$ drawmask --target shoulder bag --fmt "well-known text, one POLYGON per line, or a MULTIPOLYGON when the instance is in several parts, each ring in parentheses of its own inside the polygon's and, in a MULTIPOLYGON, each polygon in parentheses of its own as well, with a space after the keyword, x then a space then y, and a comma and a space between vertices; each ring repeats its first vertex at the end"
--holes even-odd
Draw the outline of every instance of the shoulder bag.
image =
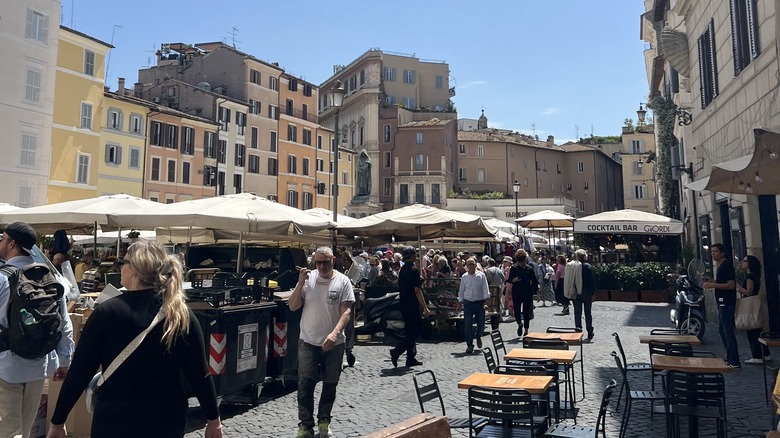
POLYGON ((735 315, 735 328, 739 330, 750 330, 763 328, 762 313, 762 297, 758 294, 737 299, 735 315))
POLYGON ((161 309, 155 316, 151 323, 146 329, 136 336, 136 338, 128 344, 112 362, 105 371, 98 371, 89 383, 85 391, 85 399, 87 411, 93 415, 98 393, 100 387, 135 350, 142 342, 146 336, 163 318, 163 310, 161 309))

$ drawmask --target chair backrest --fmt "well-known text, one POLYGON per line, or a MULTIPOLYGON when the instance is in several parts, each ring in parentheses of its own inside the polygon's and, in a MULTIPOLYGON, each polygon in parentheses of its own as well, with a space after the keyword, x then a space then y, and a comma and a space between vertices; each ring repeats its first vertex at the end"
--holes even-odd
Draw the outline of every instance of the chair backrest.
POLYGON ((503 340, 501 332, 498 330, 492 330, 490 335, 497 357, 499 353, 499 346, 503 350, 503 354, 506 355, 507 351, 503 340))
POLYGON ((617 385, 616 381, 612 379, 609 385, 605 389, 603 393, 598 415, 596 425, 594 436, 596 438, 598 437, 600 431, 602 435, 602 438, 606 438, 605 425, 606 414, 613 392, 617 385))
POLYGON ((475 424, 476 417, 486 418, 490 420, 495 420, 510 427, 521 429, 527 429, 533 433, 534 428, 533 417, 533 407, 531 395, 527 391, 520 389, 500 389, 475 386, 468 389, 469 417, 471 424, 475 424))
POLYGON ((616 343, 618 347, 618 350, 621 356, 623 363, 627 363, 627 361, 625 353, 618 333, 616 332, 615 332, 611 334, 615 339, 616 343))
POLYGON ((582 328, 572 327, 561 327, 551 326, 547 328, 546 332, 549 333, 581 333, 583 332, 582 328))
POLYGON ((498 365, 493 373, 498 374, 521 375, 547 375, 548 371, 545 367, 536 365, 498 365))
POLYGON ((692 373, 670 370, 666 374, 666 394, 672 404, 688 405, 692 404, 697 406, 716 407, 725 410, 725 380, 722 374, 718 373, 692 373))
POLYGON ((613 351, 612 350, 611 354, 613 357, 619 370, 625 386, 627 391, 629 390, 629 384, 627 379, 626 378, 626 374, 625 367, 620 358, 617 352, 613 351))
POLYGON ((489 371, 491 373, 493 373, 497 366, 492 350, 488 347, 485 347, 481 350, 483 354, 489 371))
POLYGON ((675 356, 686 356, 691 357, 694 353, 692 345, 689 343, 666 343, 666 355, 675 356))
POLYGON ((653 362, 652 356, 655 354, 663 355, 667 355, 667 345, 668 344, 656 341, 650 341, 648 345, 650 360, 651 366, 653 362))
POLYGON ((435 375, 431 370, 424 370, 413 375, 413 379, 418 400, 422 413, 426 412, 424 405, 427 402, 438 398, 440 404, 442 416, 446 416, 446 413, 443 398, 439 389, 435 375), (422 384, 418 380, 418 376, 423 381, 422 384))
POLYGON ((544 349, 561 350, 569 350, 569 345, 565 341, 558 339, 546 339, 542 340, 532 339, 528 339, 524 338, 523 341, 524 348, 544 349))
POLYGON ((652 329, 650 334, 653 335, 675 335, 688 334, 682 330, 674 329, 652 329))

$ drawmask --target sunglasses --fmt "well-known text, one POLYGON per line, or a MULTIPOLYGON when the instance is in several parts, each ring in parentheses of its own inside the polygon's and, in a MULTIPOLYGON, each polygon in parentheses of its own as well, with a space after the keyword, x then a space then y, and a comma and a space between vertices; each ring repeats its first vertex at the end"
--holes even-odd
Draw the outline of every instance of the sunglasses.
POLYGON ((332 261, 330 260, 315 260, 315 265, 319 266, 320 265, 328 265, 332 263, 332 261))

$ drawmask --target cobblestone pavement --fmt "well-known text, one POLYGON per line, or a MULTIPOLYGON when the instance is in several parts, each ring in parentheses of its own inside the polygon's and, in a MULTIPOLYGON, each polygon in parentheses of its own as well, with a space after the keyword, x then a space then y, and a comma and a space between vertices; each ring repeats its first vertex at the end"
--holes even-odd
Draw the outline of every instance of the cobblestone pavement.
MULTIPOLYGON (((472 372, 487 370, 483 355, 465 355, 465 344, 451 332, 435 332, 432 339, 418 344, 418 357, 425 365, 413 369, 403 368, 393 369, 389 359, 389 345, 378 343, 359 343, 354 350, 358 361, 354 368, 345 368, 340 380, 332 425, 334 437, 358 437, 420 413, 411 376, 416 370, 431 369, 436 374, 448 415, 455 417, 468 416, 466 391, 457 389, 457 382, 472 372)), ((669 306, 660 304, 597 302, 593 306, 595 337, 592 343, 584 345, 585 371, 585 399, 579 403, 579 424, 595 424, 601 393, 611 378, 620 383, 620 376, 610 352, 617 349, 611 333, 616 332, 620 334, 629 362, 648 362, 648 348, 637 340, 640 334, 648 334, 651 328, 668 327, 669 306)), ((263 401, 256 407, 223 404, 221 408, 225 437, 279 437, 294 436, 297 428, 296 392, 272 392, 270 388, 263 393, 263 401)), ((761 437, 770 426, 772 412, 765 402, 761 366, 743 365, 742 370, 726 373, 728 420, 728 436, 733 437, 761 437)), ((628 433, 630 437, 655 437, 664 435, 663 415, 650 418, 648 403, 636 403, 633 408, 628 433)), ((573 316, 556 315, 561 307, 537 307, 531 326, 531 331, 543 331, 549 326, 573 326, 573 316)), ((716 325, 709 323, 701 349, 714 352, 719 358, 724 352, 716 325)), ((205 422, 196 406, 190 410, 187 437, 202 437, 205 422)), ((519 347, 515 323, 502 323, 500 328, 508 348, 519 347)), ((607 436, 616 436, 620 425, 620 413, 606 418, 607 436)), ((649 376, 631 375, 632 389, 649 389, 649 376)), ((751 357, 744 332, 737 332, 742 361, 751 357)), ((715 427, 712 421, 702 420, 699 436, 715 436, 715 427)), ((453 429, 453 437, 468 437, 467 429, 453 429)), ((780 351, 773 351, 776 361, 780 358, 780 351)), ((614 410, 617 391, 609 410, 614 410)), ((489 337, 484 337, 485 346, 490 345, 489 337)), ((578 383, 577 397, 583 397, 578 383)), ((576 370, 576 380, 580 379, 579 366, 576 370)), ((319 386, 315 396, 319 399, 319 386)))

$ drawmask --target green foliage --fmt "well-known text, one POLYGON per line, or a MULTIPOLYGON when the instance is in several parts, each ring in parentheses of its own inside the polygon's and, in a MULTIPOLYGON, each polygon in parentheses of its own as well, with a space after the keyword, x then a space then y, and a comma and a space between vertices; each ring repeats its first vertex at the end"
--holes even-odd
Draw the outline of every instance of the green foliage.
POLYGON ((616 263, 607 263, 594 268, 594 274, 596 286, 596 289, 605 290, 616 290, 621 288, 621 284, 617 275, 617 271, 621 265, 616 263))
POLYGON ((618 144, 623 142, 621 136, 592 136, 588 138, 580 138, 579 142, 583 144, 618 144))
POLYGON ((671 176, 671 148, 678 143, 674 135, 675 117, 675 104, 669 99, 661 97, 656 97, 647 105, 654 111, 657 130, 657 147, 658 151, 656 160, 657 180, 662 201, 662 208, 661 215, 679 218, 679 185, 671 176))
POLYGON ((632 132, 634 128, 633 120, 631 118, 627 118, 625 119, 624 120, 624 126, 631 129, 632 132))
POLYGON ((460 193, 453 191, 449 191, 449 197, 452 198, 480 199, 503 199, 507 198, 506 193, 498 191, 490 192, 482 192, 484 193, 472 192, 470 189, 466 188, 460 191, 460 193))
POLYGON ((638 278, 639 276, 640 289, 649 290, 662 290, 667 289, 669 285, 668 279, 668 275, 673 270, 669 267, 656 262, 647 262, 637 266, 638 278))
POLYGON ((605 290, 613 290, 636 291, 641 289, 650 290, 663 290, 668 288, 669 284, 667 276, 671 271, 671 268, 656 262, 648 262, 635 265, 627 265, 619 263, 610 263, 604 264, 594 269, 594 274, 596 282, 596 289, 605 290))

